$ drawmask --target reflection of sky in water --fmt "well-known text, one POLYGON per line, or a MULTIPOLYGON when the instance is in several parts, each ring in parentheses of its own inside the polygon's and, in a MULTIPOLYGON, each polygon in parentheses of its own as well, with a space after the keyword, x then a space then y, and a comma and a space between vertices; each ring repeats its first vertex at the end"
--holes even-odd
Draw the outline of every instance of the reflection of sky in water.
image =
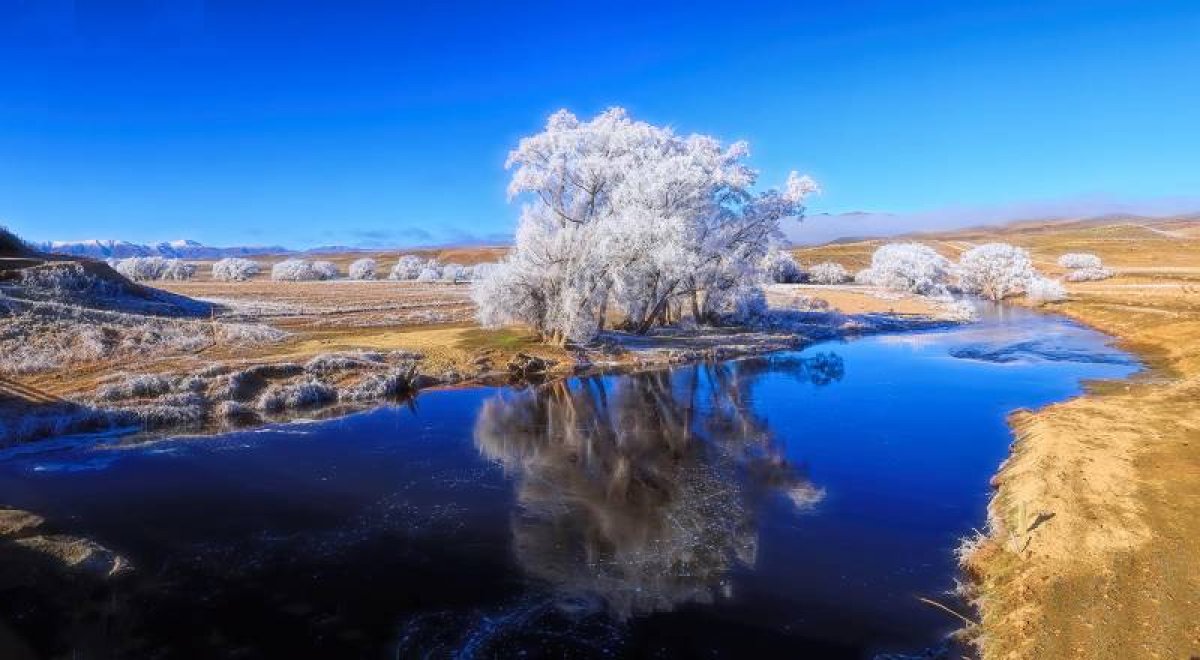
MULTIPOLYGON (((1007 412, 1071 396, 1084 378, 1117 377, 1131 371, 1098 336, 1076 325, 1017 310, 978 326, 819 345, 804 351, 634 376, 594 378, 527 390, 474 389, 425 393, 413 408, 389 407, 340 419, 132 446, 113 438, 46 442, 0 452, 0 502, 41 513, 58 532, 86 535, 128 556, 138 570, 112 593, 96 592, 104 625, 73 603, 46 620, 25 619, 16 629, 45 654, 99 646, 134 658, 169 644, 189 655, 212 656, 250 648, 258 655, 510 655, 520 648, 542 656, 738 654, 752 638, 759 653, 801 657, 859 657, 876 649, 916 651, 956 624, 915 600, 951 587, 955 539, 982 523, 990 476, 1008 449, 1007 412), (984 357, 1016 357, 1003 365, 984 357), (950 357, 969 348, 972 360, 950 357)), ((0 615, 13 622, 16 601, 0 592, 0 615)))

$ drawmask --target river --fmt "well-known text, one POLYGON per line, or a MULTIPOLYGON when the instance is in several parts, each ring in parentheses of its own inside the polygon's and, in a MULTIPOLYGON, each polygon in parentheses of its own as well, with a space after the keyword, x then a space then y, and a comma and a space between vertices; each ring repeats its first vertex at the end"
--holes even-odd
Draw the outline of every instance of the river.
POLYGON ((53 531, 93 539, 125 557, 134 569, 107 580, 63 579, 9 568, 0 575, 0 656, 19 657, 561 657, 933 657, 957 620, 917 596, 961 608, 952 595, 955 545, 984 521, 989 482, 1012 442, 1005 415, 1077 395, 1084 380, 1126 377, 1138 368, 1130 357, 1107 345, 1104 336, 1060 318, 1017 309, 989 309, 977 325, 816 345, 797 352, 644 373, 574 379, 538 388, 476 388, 422 392, 415 400, 332 420, 293 423, 222 435, 138 442, 112 437, 32 445, 0 453, 0 503, 40 514, 53 531))

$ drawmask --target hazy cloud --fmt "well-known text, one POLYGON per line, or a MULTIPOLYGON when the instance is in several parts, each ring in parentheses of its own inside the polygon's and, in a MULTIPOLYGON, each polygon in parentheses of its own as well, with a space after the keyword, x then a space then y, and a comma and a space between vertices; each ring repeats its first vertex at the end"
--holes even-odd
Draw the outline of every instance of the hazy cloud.
POLYGON ((1084 196, 999 205, 946 207, 928 211, 908 213, 868 212, 833 213, 812 213, 801 223, 786 223, 784 229, 786 237, 795 244, 818 244, 842 238, 888 237, 903 234, 1003 224, 1024 220, 1056 220, 1086 218, 1114 214, 1160 217, 1200 212, 1200 196, 1183 196, 1136 200, 1115 198, 1103 195, 1084 196))

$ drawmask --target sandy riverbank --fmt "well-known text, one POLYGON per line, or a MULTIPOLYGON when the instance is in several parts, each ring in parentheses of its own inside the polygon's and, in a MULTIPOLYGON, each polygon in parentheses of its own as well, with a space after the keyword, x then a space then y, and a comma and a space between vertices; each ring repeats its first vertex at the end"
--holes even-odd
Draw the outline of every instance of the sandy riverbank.
POLYGON ((1200 295, 1187 279, 1171 284, 1126 282, 1078 287, 1071 300, 1054 309, 1113 336, 1148 363, 1149 369, 1129 382, 1095 384, 1087 395, 1034 412, 1018 411, 1010 420, 1017 438, 1011 455, 993 481, 997 491, 989 507, 989 529, 964 558, 964 566, 974 579, 982 626, 978 631, 984 658, 1187 658, 1200 654, 1200 526, 1200 295))

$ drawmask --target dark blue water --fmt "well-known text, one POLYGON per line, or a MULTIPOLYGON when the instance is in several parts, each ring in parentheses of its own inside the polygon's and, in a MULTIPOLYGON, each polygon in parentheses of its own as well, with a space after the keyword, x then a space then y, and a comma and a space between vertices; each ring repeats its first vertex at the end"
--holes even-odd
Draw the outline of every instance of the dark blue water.
POLYGON ((589 378, 524 390, 486 388, 422 393, 414 402, 330 421, 294 424, 220 436, 133 444, 123 441, 54 444, 0 455, 0 503, 42 514, 51 530, 91 538, 129 558, 136 570, 109 580, 31 575, 0 577, 0 655, 99 657, 806 657, 855 658, 934 651, 956 620, 916 599, 923 595, 951 605, 956 540, 983 523, 989 481, 1011 442, 1006 414, 1076 395, 1083 379, 1122 377, 1135 367, 1093 332, 1059 320, 1013 309, 966 328, 819 345, 797 353, 634 375, 589 378))

